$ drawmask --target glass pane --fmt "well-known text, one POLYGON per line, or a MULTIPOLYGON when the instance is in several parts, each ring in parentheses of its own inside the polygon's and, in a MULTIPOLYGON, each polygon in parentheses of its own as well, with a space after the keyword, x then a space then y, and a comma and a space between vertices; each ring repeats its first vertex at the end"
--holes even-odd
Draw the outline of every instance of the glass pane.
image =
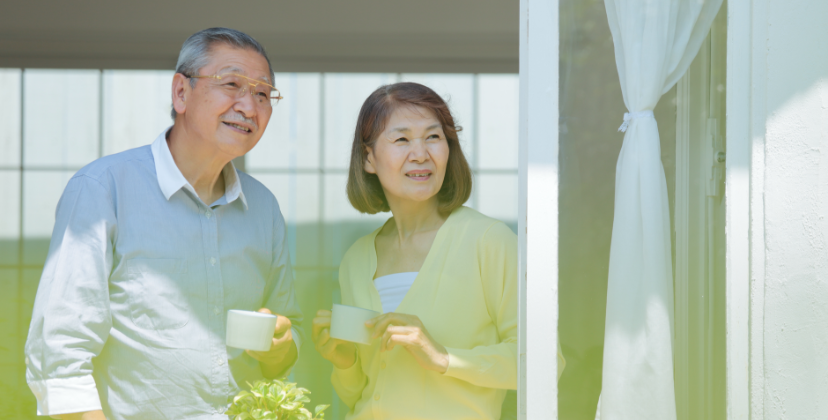
POLYGON ((21 98, 20 94, 21 78, 21 69, 0 69, 0 167, 7 166, 19 166, 20 162, 20 140, 21 98))
POLYGON ((171 106, 171 85, 174 71, 140 71, 106 70, 103 74, 103 154, 108 155, 152 143, 159 134, 173 123, 170 116, 171 106))
POLYGON ((324 252, 326 265, 339 266, 342 257, 349 247, 359 238, 370 233, 384 223, 392 215, 388 213, 379 213, 374 215, 362 214, 352 207, 347 197, 346 191, 347 175, 343 174, 324 175, 324 200, 323 204, 324 238, 324 252))
POLYGON ((274 109, 266 130, 259 143, 245 157, 246 168, 250 171, 261 169, 280 169, 291 168, 318 169, 320 165, 319 145, 320 137, 321 100, 320 93, 322 77, 317 73, 296 74, 276 73, 275 84, 284 97, 274 109))
POLYGON ((31 320, 32 313, 37 290, 42 272, 42 268, 26 268, 22 269, 22 281, 20 285, 19 293, 22 300, 19 302, 20 306, 20 312, 19 325, 23 326, 23 337, 21 337, 24 343, 31 320))
MULTIPOLYGON (((559 338, 567 364, 557 388, 560 418, 594 418, 601 388, 609 254, 612 235, 616 164, 624 136, 618 129, 626 110, 618 77, 612 38, 603 1, 598 0, 562 1, 560 5, 559 178, 559 338)), ((669 196, 674 186, 675 120, 676 112, 673 90, 662 97, 655 111, 669 196)))
POLYGON ((478 108, 479 168, 492 169, 517 169, 518 158, 518 140, 519 80, 518 75, 480 75, 478 83, 478 108))
POLYGON ((75 171, 24 171, 23 216, 23 226, 24 242, 23 255, 24 263, 28 265, 40 265, 44 263, 48 252, 49 243, 54 225, 57 204, 68 181, 75 171))
POLYGON ((62 168, 79 168, 99 157, 99 130, 100 70, 25 70, 24 75, 24 162, 25 166, 46 166, 62 168))
MULTIPOLYGON (((18 332, 18 314, 19 306, 17 302, 19 280, 18 276, 19 270, 8 268, 0 268, 0 301, 0 339, 4 344, 0 346, 0 366, 12 364, 19 364, 24 343, 20 339, 18 332)), ((0 370, 0 383, 11 383, 10 373, 4 370, 0 370)))
POLYGON ((20 171, 4 171, 0 170, 0 197, 3 197, 3 215, 0 219, 0 266, 7 265, 16 265, 18 262, 18 240, 20 233, 20 171))
POLYGON ((297 270, 316 267, 321 264, 320 257, 317 251, 320 244, 320 215, 319 206, 320 174, 285 174, 253 173, 252 175, 269 189, 276 196, 282 213, 288 226, 288 238, 293 267, 297 270))
POLYGON ((515 172, 514 174, 479 174, 476 178, 476 186, 477 210, 488 216, 502 221, 509 225, 515 232, 517 228, 518 210, 518 176, 515 172))
POLYGON ((459 137, 463 151, 470 164, 474 166, 475 159, 474 154, 476 116, 474 115, 475 89, 475 76, 470 74, 403 74, 401 80, 415 82, 428 86, 442 97, 448 104, 457 125, 462 127, 459 137))
MULTIPOLYGON (((25 383, 25 371, 23 351, 25 341, 21 333, 26 330, 20 319, 20 306, 18 296, 20 278, 19 277, 20 270, 16 269, 0 268, 0 339, 2 343, 0 347, 0 387, 2 387, 3 397, 0 406, 3 410, 5 418, 29 418, 21 416, 19 401, 27 394, 32 395, 25 383)), ((34 418, 34 410, 29 414, 34 418)))
POLYGON ((559 142, 560 169, 559 176, 559 339, 567 364, 559 384, 559 410, 562 418, 594 418, 601 388, 602 362, 607 282, 614 202, 614 184, 616 163, 624 135, 617 131, 625 110, 615 62, 614 49, 603 0, 568 1, 561 4, 560 41, 559 142))
POLYGON ((364 101, 374 90, 383 85, 396 82, 396 74, 324 74, 324 138, 325 168, 347 169, 349 165, 350 153, 354 132, 359 111, 364 101))

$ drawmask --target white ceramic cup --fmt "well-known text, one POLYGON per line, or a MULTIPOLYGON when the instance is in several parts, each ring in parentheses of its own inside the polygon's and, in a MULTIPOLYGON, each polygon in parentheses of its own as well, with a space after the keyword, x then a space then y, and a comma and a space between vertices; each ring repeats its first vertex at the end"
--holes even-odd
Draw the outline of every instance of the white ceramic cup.
POLYGON ((379 315, 379 312, 352 306, 337 304, 333 304, 330 332, 330 336, 334 338, 369 345, 371 342, 371 336, 372 330, 365 326, 365 322, 379 315))
POLYGON ((257 351, 267 351, 270 349, 274 335, 277 322, 277 316, 258 312, 241 310, 229 310, 227 314, 226 337, 226 346, 257 351))

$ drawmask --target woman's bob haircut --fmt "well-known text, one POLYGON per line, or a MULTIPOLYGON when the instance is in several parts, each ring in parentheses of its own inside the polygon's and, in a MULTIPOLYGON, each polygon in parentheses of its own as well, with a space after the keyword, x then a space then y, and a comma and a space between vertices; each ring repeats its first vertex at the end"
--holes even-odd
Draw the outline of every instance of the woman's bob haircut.
POLYGON ((448 106, 442 98, 430 88, 417 83, 403 82, 379 87, 367 98, 361 108, 358 118, 353 141, 347 189, 348 198, 353 207, 363 213, 374 214, 391 210, 377 175, 366 172, 364 168, 367 157, 367 148, 372 146, 384 129, 392 113, 400 107, 415 107, 431 111, 440 122, 449 146, 449 154, 444 181, 437 195, 439 205, 438 210, 441 214, 449 214, 468 200, 472 189, 472 173, 460 146, 457 134, 462 128, 456 125, 448 106))

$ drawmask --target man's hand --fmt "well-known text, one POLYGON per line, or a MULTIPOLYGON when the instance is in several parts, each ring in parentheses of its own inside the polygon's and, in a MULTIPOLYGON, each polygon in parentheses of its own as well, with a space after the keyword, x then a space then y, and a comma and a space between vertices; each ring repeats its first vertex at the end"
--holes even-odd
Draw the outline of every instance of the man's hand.
MULTIPOLYGON (((277 314, 277 321, 270 349, 263 352, 259 351, 245 350, 249 355, 260 362, 264 376, 270 378, 276 378, 295 362, 298 355, 296 347, 292 337, 291 322, 288 318, 277 314)), ((268 308, 261 308, 257 312, 269 314, 273 314, 268 308)))
POLYGON ((94 411, 79 413, 62 414, 50 417, 65 420, 106 420, 106 418, 101 410, 96 410, 94 411))

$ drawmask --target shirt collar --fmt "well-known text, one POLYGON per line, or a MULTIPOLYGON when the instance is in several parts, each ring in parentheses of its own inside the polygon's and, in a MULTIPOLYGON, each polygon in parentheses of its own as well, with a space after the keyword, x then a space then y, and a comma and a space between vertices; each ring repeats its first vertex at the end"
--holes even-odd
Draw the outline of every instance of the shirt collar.
MULTIPOLYGON (((151 150, 155 165, 156 172, 160 188, 166 199, 169 200, 172 195, 183 188, 189 190, 193 195, 197 197, 195 190, 183 175, 175 163, 166 140, 166 136, 171 127, 164 130, 151 145, 151 150)), ((225 183, 225 195, 212 204, 228 204, 240 198, 246 210, 248 205, 235 167, 231 161, 222 169, 222 173, 225 183)))

